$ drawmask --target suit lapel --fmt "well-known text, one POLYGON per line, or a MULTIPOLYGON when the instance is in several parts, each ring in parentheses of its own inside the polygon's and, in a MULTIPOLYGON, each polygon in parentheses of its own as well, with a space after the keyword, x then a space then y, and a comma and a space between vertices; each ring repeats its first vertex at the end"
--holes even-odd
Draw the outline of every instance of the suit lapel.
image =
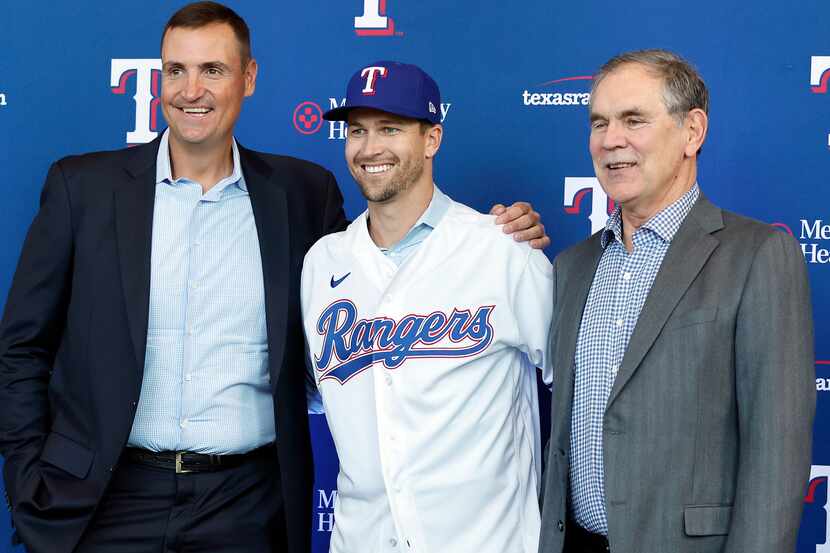
POLYGON ((149 306, 151 249, 155 188, 155 164, 160 138, 148 144, 137 146, 128 152, 129 157, 125 166, 126 176, 114 189, 115 221, 122 284, 131 339, 133 344, 140 383, 143 372, 147 333, 149 306))
POLYGON ((239 146, 240 160, 251 202, 256 225, 262 263, 269 351, 269 363, 272 389, 276 389, 285 348, 287 322, 289 277, 291 271, 290 262, 289 231, 287 201, 284 188, 272 178, 273 169, 259 158, 254 152, 239 146))
MULTIPOLYGON (((556 396, 566 409, 557 407, 557 413, 570 413, 573 394, 575 352, 581 320, 594 275, 603 251, 600 244, 600 233, 596 233, 588 242, 589 256, 579 263, 560 285, 566 287, 561 293, 563 301, 559 314, 559 337, 551 337, 558 340, 554 346, 561 345, 561 349, 553 347, 556 352, 554 381, 553 386, 556 396)), ((563 428, 568 433, 570 428, 569 416, 567 421, 562 420, 563 428)), ((558 296, 561 291, 556 290, 558 296)))
POLYGON ((672 312, 719 243, 710 233, 723 228, 722 213, 701 194, 697 202, 685 219, 671 243, 643 307, 625 353, 606 406, 610 406, 630 379, 655 341, 672 312))

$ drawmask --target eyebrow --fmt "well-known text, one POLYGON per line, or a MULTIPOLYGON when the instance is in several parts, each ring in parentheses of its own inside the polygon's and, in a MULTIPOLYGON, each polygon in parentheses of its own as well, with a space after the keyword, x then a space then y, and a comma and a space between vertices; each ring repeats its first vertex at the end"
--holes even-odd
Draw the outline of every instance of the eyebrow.
MULTIPOLYGON (((229 69, 230 66, 220 61, 216 60, 214 61, 210 61, 204 62, 198 65, 199 69, 204 69, 212 67, 217 67, 223 69, 229 69)), ((163 64, 163 69, 168 69, 172 67, 185 67, 185 64, 177 61, 168 61, 163 64)))
MULTIPOLYGON (((629 117, 644 117, 646 114, 646 112, 640 108, 634 107, 625 110, 615 115, 616 118, 623 119, 629 117)), ((604 115, 599 114, 595 112, 591 112, 590 117, 590 123, 599 120, 607 120, 608 118, 604 115)))

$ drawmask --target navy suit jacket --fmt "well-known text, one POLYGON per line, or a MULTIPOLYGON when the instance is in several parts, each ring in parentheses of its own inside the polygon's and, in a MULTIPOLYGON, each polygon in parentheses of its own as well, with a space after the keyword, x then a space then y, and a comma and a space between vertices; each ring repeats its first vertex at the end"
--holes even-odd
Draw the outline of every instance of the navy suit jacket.
MULTIPOLYGON (((17 532, 31 553, 72 552, 102 497, 130 432, 142 384, 149 307, 150 255, 158 141, 132 148, 65 158, 51 166, 42 194, 40 209, 28 233, 0 325, 0 453, 4 458, 4 476, 8 503, 17 532)), ((299 301, 299 285, 302 262, 307 249, 321 236, 346 227, 341 194, 331 173, 311 163, 287 157, 259 153, 240 147, 240 159, 255 217, 264 275, 270 371, 278 433, 277 446, 290 552, 305 553, 310 548, 313 472, 305 399, 305 353, 299 301)))

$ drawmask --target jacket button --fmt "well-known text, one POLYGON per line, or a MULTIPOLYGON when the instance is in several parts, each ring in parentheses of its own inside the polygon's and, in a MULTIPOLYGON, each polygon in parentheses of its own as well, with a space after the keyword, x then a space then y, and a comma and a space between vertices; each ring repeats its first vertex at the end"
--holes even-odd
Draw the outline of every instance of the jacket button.
POLYGON ((562 520, 559 520, 557 523, 557 527, 560 532, 563 532, 564 530, 564 524, 562 520))

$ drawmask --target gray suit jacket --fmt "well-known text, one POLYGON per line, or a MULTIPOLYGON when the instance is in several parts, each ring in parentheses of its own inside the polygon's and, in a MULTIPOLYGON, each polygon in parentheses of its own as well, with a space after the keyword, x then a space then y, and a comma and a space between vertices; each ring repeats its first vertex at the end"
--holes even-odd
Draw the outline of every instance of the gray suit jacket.
MULTIPOLYGON (((673 240, 643 308, 612 389, 604 417, 603 447, 609 538, 612 553, 789 553, 794 550, 811 459, 811 440, 815 403, 813 328, 806 268, 799 246, 792 238, 761 223, 718 209, 701 195, 673 240)), ((554 262, 554 317, 551 336, 554 359, 552 424, 543 494, 541 553, 562 552, 568 509, 568 468, 575 346, 584 305, 601 253, 599 233, 560 254, 554 262)))

